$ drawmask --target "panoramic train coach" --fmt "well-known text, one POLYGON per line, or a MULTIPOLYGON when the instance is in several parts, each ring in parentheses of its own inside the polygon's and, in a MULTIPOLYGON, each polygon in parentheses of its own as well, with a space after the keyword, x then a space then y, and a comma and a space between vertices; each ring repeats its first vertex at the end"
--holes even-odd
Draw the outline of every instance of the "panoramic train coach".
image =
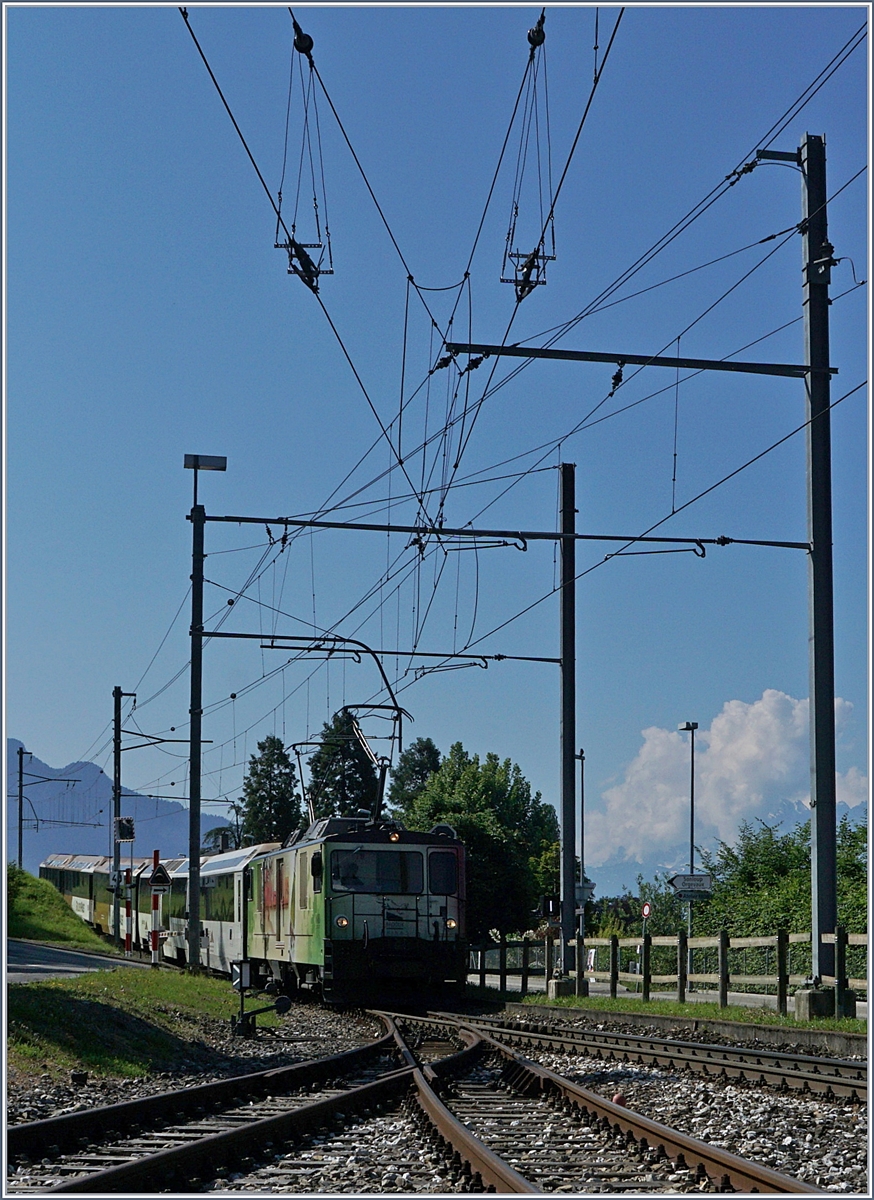
MULTIPOLYGON (((40 864, 39 875, 54 885, 75 913, 101 934, 114 935, 114 890, 111 885, 113 862, 109 856, 77 854, 53 854, 40 864)), ((132 943, 137 948, 149 950, 152 918, 150 878, 153 867, 153 858, 136 857, 123 860, 121 864, 122 880, 130 870, 132 921, 132 943)), ((119 907, 119 938, 126 936, 126 910, 127 886, 122 882, 119 907)), ((178 857, 163 864, 171 872, 182 861, 178 857)))
MULTIPOLYGON (((208 969, 230 975, 234 963, 249 962, 252 986, 271 986, 292 994, 299 987, 311 988, 332 1003, 356 1002, 387 993, 463 990, 466 976, 464 848, 449 825, 437 825, 430 833, 414 832, 363 814, 358 818, 322 817, 291 836, 284 846, 268 843, 202 857, 200 868, 201 964, 208 969)), ((52 855, 41 864, 39 875, 53 883, 78 915, 99 932, 113 934, 112 860, 106 856, 52 855)), ((163 863, 171 878, 170 893, 159 897, 162 957, 182 967, 188 961, 189 859, 177 857, 163 863)), ((147 950, 151 925, 151 859, 137 858, 130 865, 134 947, 147 950)), ((126 888, 121 887, 120 936, 124 936, 126 888)))

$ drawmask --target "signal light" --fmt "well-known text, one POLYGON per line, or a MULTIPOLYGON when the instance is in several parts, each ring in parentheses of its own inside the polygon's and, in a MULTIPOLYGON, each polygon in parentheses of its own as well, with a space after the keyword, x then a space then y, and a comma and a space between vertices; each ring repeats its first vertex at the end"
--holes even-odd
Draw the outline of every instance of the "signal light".
POLYGON ((396 831, 392 831, 389 836, 389 840, 394 843, 398 842, 400 839, 400 834, 396 831))
POLYGON ((448 918, 446 921, 446 926, 448 929, 452 929, 456 928, 457 924, 456 920, 452 918, 448 918))
POLYGON ((349 922, 347 917, 341 915, 336 918, 336 925, 340 928, 345 928, 348 926, 349 922))

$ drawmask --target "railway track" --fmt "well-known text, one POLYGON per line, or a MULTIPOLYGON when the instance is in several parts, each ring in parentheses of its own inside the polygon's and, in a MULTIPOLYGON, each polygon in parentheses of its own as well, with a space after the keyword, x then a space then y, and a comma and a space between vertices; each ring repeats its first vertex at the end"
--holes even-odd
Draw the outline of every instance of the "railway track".
POLYGON ((688 1070, 701 1075, 725 1079, 739 1079, 780 1090, 847 1099, 863 1104, 867 1102, 867 1063, 859 1060, 846 1060, 776 1051, 750 1046, 738 1047, 594 1030, 584 1030, 490 1017, 459 1018, 457 1014, 430 1013, 434 1023, 463 1021, 466 1026, 488 1032, 508 1045, 587 1055, 605 1060, 688 1070))
POLYGON ((399 1018, 406 1037, 390 1014, 379 1014, 388 1033, 364 1049, 128 1103, 9 1128, 7 1194, 230 1191, 307 1192, 415 1191, 528 1193, 594 1191, 753 1191, 798 1194, 818 1191, 811 1186, 712 1147, 624 1109, 525 1059, 484 1031, 446 1020, 399 1018), (326 1164, 331 1168, 329 1188, 320 1181, 326 1164))

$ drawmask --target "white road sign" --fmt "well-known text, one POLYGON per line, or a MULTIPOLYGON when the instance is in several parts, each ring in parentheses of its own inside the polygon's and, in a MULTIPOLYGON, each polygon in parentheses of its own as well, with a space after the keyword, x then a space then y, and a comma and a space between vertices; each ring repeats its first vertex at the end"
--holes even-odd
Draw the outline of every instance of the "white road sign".
POLYGON ((685 874, 674 876, 668 881, 680 899, 706 898, 712 894, 712 877, 708 874, 685 874))

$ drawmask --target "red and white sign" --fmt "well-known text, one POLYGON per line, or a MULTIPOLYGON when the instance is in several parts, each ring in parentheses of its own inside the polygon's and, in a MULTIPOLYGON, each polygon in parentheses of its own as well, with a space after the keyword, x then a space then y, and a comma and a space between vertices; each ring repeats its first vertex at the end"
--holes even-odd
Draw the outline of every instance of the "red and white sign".
POLYGON ((642 916, 645 920, 651 915, 652 909, 650 902, 645 902, 642 907, 642 916))

